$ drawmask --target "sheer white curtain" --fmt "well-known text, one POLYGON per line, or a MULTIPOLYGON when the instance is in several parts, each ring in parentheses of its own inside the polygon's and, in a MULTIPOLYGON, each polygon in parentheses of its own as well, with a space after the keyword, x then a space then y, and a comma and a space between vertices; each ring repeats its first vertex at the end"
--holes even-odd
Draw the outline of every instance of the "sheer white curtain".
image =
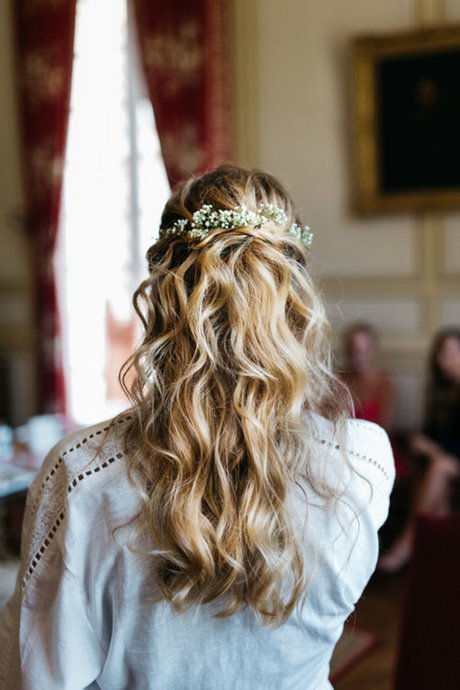
POLYGON ((108 417, 126 407, 127 403, 116 382, 117 369, 133 342, 135 329, 131 299, 134 288, 146 273, 145 252, 157 233, 162 208, 170 192, 162 160, 150 102, 143 88, 126 0, 79 0, 77 10, 75 57, 64 191, 64 207, 58 265, 60 276, 64 332, 64 353, 69 413, 78 423, 90 423, 108 417))

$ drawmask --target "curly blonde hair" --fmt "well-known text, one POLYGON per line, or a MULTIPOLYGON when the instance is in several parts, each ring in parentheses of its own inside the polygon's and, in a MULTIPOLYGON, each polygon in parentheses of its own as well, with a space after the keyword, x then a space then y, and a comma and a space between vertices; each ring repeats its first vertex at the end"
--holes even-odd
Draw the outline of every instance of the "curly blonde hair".
MULTIPOLYGON (((278 625, 288 618, 305 589, 305 565, 300 541, 286 508, 289 491, 309 467, 309 439, 302 413, 308 409, 337 422, 345 415, 339 383, 331 371, 329 327, 321 301, 307 269, 307 250, 287 229, 296 220, 292 202, 283 186, 272 175, 226 165, 180 186, 165 206, 161 228, 168 228, 181 219, 188 219, 204 204, 231 211, 244 205, 255 212, 261 204, 272 204, 287 212, 286 228, 268 223, 259 228, 213 229, 206 238, 194 242, 181 235, 165 236, 147 250, 150 274, 135 292, 134 303, 146 332, 142 343, 127 363, 121 377, 133 403, 134 413, 126 438, 129 455, 129 470, 143 501, 136 524, 151 545, 152 569, 161 594, 178 612, 223 597, 219 616, 228 616, 247 606, 265 623, 278 625)), ((316 487, 326 495, 327 488, 316 487)))

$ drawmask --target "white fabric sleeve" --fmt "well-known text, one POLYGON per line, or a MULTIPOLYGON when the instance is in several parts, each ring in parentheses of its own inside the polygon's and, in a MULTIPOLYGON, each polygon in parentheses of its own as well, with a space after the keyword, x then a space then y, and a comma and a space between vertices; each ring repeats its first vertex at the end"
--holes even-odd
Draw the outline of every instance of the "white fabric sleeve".
POLYGON ((66 498, 62 488, 65 484, 65 475, 61 483, 55 482, 51 491, 43 491, 43 483, 58 461, 59 451, 58 447, 49 455, 28 496, 22 541, 22 562, 14 594, 0 616, 0 690, 80 690, 91 687, 102 670, 103 656, 101 646, 89 619, 85 596, 81 585, 67 567, 65 549, 67 521, 66 498), (56 524, 60 527, 53 532, 49 527, 56 524))
POLYGON ((360 474, 357 483, 361 485, 360 494, 366 506, 375 529, 379 530, 385 521, 388 515, 390 495, 395 481, 395 469, 393 452, 389 438, 385 430, 376 424, 362 420, 351 420, 348 427, 349 443, 349 458, 353 467, 360 474))
POLYGON ((348 500, 350 507, 362 517, 364 512, 376 531, 381 527, 388 514, 390 496, 395 480, 395 469, 393 453, 389 438, 385 430, 376 424, 361 419, 349 419, 344 427, 335 428, 331 423, 318 416, 310 416, 309 421, 309 428, 311 436, 316 445, 313 454, 315 476, 319 478, 339 496, 348 500))

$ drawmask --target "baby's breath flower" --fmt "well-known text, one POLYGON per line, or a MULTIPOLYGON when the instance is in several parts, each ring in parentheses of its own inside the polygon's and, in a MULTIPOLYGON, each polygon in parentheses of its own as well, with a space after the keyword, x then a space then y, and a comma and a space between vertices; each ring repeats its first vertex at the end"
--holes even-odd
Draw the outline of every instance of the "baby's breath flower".
POLYGON ((290 226, 289 233, 301 241, 306 247, 311 247, 313 238, 313 234, 308 226, 300 226, 295 223, 290 226))
MULTIPOLYGON (((182 236, 189 240, 196 239, 201 240, 206 239, 212 230, 218 229, 229 230, 247 227, 260 228, 266 224, 272 224, 280 226, 286 226, 288 222, 288 216, 284 210, 272 204, 258 206, 257 212, 251 211, 244 206, 236 210, 228 209, 214 209, 211 204, 206 204, 193 213, 191 222, 186 219, 179 219, 170 227, 160 229, 160 238, 175 236, 182 236)), ((312 243, 313 234, 308 226, 302 227, 295 223, 290 226, 288 233, 302 242, 305 246, 310 247, 312 243)))

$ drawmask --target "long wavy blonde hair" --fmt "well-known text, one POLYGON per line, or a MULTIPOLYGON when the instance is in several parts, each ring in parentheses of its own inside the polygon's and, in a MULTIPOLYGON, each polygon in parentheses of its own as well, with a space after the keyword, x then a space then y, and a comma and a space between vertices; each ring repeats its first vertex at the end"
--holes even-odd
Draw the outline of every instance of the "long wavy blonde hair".
POLYGON ((321 301, 307 269, 307 251, 300 241, 288 233, 290 225, 296 220, 292 201, 282 185, 269 174, 226 165, 182 185, 167 202, 162 218, 162 229, 181 219, 191 220, 193 212, 208 203, 219 209, 236 209, 244 205, 255 212, 261 204, 273 204, 287 212, 287 227, 267 223, 259 228, 215 229, 203 240, 191 240, 179 235, 162 238, 147 250, 150 274, 135 293, 134 304, 145 329, 144 341, 126 364, 122 376, 135 410, 126 438, 129 455, 129 469, 143 500, 136 524, 151 546, 153 572, 161 594, 178 611, 222 597, 220 616, 229 616, 247 605, 263 623, 280 624, 289 616, 305 589, 305 567, 302 547, 287 510, 287 495, 301 474, 308 474, 309 440, 302 414, 306 408, 337 422, 345 413, 330 361, 329 328, 321 301))

